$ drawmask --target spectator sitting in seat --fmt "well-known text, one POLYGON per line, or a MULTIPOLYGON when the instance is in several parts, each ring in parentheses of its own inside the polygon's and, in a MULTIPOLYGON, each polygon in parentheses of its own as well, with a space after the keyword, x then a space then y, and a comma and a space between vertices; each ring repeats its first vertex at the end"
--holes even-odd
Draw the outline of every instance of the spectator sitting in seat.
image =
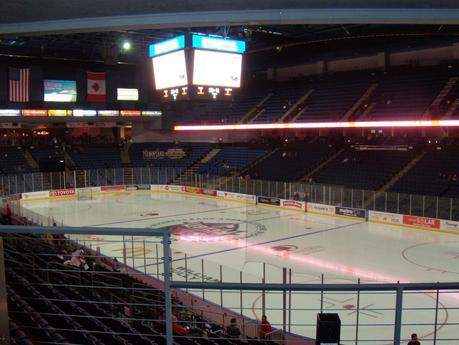
MULTIPOLYGON (((189 332, 189 327, 185 327, 180 324, 176 316, 172 314, 172 325, 173 333, 180 336, 187 336, 189 332)), ((165 326, 166 315, 165 311, 162 311, 159 317, 159 320, 161 324, 165 326)))
POLYGON ((418 341, 418 337, 416 333, 413 333, 411 336, 411 340, 409 341, 407 345, 420 345, 420 342, 418 341))
POLYGON ((262 315, 260 331, 259 331, 261 340, 262 339, 266 339, 267 335, 272 332, 272 328, 271 325, 267 319, 266 315, 262 315))
POLYGON ((230 325, 227 326, 226 331, 227 336, 231 338, 239 338, 241 333, 240 330, 237 325, 236 320, 235 318, 232 318, 230 322, 230 325))
POLYGON ((64 263, 65 266, 71 266, 76 267, 82 269, 88 269, 89 267, 86 262, 84 258, 84 250, 81 248, 73 252, 70 260, 66 260, 64 263))

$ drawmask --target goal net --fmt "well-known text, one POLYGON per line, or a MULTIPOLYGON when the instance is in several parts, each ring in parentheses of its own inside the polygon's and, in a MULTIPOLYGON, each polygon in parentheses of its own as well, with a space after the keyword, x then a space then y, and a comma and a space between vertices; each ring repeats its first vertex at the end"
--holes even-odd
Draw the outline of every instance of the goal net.
POLYGON ((93 198, 93 192, 91 188, 79 188, 77 191, 77 199, 80 200, 92 200, 93 198))

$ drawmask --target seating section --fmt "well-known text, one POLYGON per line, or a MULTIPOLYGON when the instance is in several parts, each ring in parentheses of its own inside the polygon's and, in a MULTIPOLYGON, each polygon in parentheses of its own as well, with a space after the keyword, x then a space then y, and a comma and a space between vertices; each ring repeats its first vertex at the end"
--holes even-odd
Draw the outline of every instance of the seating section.
POLYGON ((23 149, 19 148, 11 148, 0 148, 0 174, 22 174, 27 173, 32 171, 32 169, 25 158, 23 149))
POLYGON ((226 100, 224 101, 219 101, 192 103, 181 116, 177 118, 177 123, 187 124, 192 123, 237 123, 253 108, 265 97, 268 91, 263 88, 257 88, 253 90, 244 89, 237 91, 237 95, 235 96, 233 101, 226 100))
POLYGON ((344 73, 334 76, 328 77, 312 86, 314 90, 306 102, 302 112, 294 122, 300 122, 337 120, 341 119, 362 96, 372 83, 372 79, 369 72, 362 73, 344 73))
POLYGON ((237 173, 244 169, 247 166, 268 152, 266 149, 251 148, 246 146, 226 146, 221 149, 221 151, 199 169, 197 174, 222 175, 227 175, 233 173, 237 173))
POLYGON ((299 99, 305 95, 310 88, 310 86, 306 80, 302 79, 298 81, 287 82, 279 84, 274 90, 272 96, 263 104, 261 113, 252 121, 255 123, 269 123, 278 121, 288 110, 292 108, 299 99))
MULTIPOLYGON (((292 116, 295 122, 308 121, 331 121, 340 119, 347 113, 374 83, 375 88, 357 109, 350 115, 351 120, 357 119, 364 113, 368 119, 406 119, 419 118, 429 111, 435 116, 443 116, 446 111, 459 94, 459 87, 457 83, 445 96, 445 100, 451 100, 447 105, 440 102, 439 107, 432 108, 432 103, 451 77, 457 76, 456 70, 445 65, 422 67, 395 67, 388 72, 378 71, 367 71, 343 72, 316 77, 308 77, 285 82, 272 82, 267 86, 258 86, 240 90, 238 95, 230 102, 219 101, 203 103, 192 103, 189 107, 171 112, 172 122, 184 124, 199 123, 237 123, 245 114, 270 93, 272 94, 259 108, 259 114, 251 121, 255 123, 265 123, 276 122, 290 109, 311 89, 312 93, 298 109, 299 117, 292 116)), ((457 107, 454 116, 459 116, 459 107, 457 107)))
POLYGON ((450 72, 445 66, 436 66, 411 69, 394 70, 380 77, 379 85, 375 91, 369 98, 367 103, 370 105, 374 102, 374 108, 369 112, 369 117, 375 119, 385 118, 386 119, 405 119, 420 118, 429 108, 436 97, 448 81, 450 72))
POLYGON ((414 158, 417 150, 399 151, 358 151, 351 147, 347 147, 343 152, 338 155, 329 163, 312 176, 314 182, 325 184, 346 186, 345 187, 369 190, 376 190, 380 188, 392 177, 414 158))
POLYGON ((93 169, 114 168, 118 168, 122 166, 119 148, 113 145, 104 145, 102 144, 100 145, 78 146, 73 149, 70 155, 78 167, 82 169, 93 169))
POLYGON ((453 145, 436 145, 429 150, 423 158, 398 181, 392 186, 391 191, 403 193, 408 193, 426 195, 432 195, 448 197, 459 197, 459 160, 455 158, 459 156, 459 145, 455 144, 453 145))
POLYGON ((276 149, 274 153, 262 160, 247 172, 253 178, 258 179, 278 181, 295 181, 305 176, 310 171, 326 159, 336 150, 335 145, 327 142, 319 143, 293 145, 276 149))
MULTIPOLYGON (((166 345, 164 326, 161 317, 165 304, 163 292, 123 273, 118 269, 113 270, 103 259, 96 262, 91 256, 84 255, 90 268, 86 271, 62 265, 76 247, 72 243, 60 238, 60 244, 52 244, 32 235, 7 235, 4 239, 7 292, 12 344, 65 343, 91 345, 113 344, 118 345, 166 345)), ((183 335, 174 332, 174 345, 237 345, 248 344, 237 339, 227 340, 222 333, 222 326, 209 321, 194 313, 173 297, 172 302, 174 313, 183 327, 189 326, 189 334, 183 335)), ((271 341, 261 342, 255 339, 248 338, 248 343, 255 345, 275 345, 271 341)))

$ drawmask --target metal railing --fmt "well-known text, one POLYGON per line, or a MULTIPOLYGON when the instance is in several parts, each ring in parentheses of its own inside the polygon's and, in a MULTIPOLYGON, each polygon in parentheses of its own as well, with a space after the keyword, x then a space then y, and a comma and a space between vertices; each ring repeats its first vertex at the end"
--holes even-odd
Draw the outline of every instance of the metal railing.
MULTIPOLYGON (((453 344, 459 341, 457 330, 459 326, 459 283, 398 283, 384 284, 364 283, 338 284, 334 283, 308 284, 293 281, 284 283, 272 275, 268 282, 240 282, 187 280, 174 274, 174 256, 170 246, 169 231, 164 229, 104 228, 14 226, 2 226, 3 250, 1 254, 5 261, 9 299, 19 295, 19 299, 34 307, 45 303, 51 309, 40 314, 55 331, 67 336, 75 330, 102 340, 109 335, 119 339, 127 339, 134 335, 152 340, 163 335, 149 331, 164 322, 167 344, 181 343, 181 337, 198 341, 202 339, 219 341, 226 338, 224 328, 212 331, 206 327, 210 323, 219 323, 222 327, 228 325, 231 318, 235 317, 246 341, 260 345, 254 337, 259 335, 259 323, 247 316, 266 314, 275 328, 270 339, 282 344, 314 344, 316 313, 338 313, 342 318, 341 344, 403 344, 411 332, 418 332, 423 344, 453 344), (67 249, 84 244, 86 262, 90 259, 100 266, 113 264, 113 258, 104 254, 110 246, 120 247, 119 261, 114 270, 73 269, 58 263, 56 248, 67 249), (173 315, 195 332, 183 337, 173 332, 173 315), (68 234, 64 244, 50 235, 68 234), (129 250, 132 245, 145 247, 139 254, 129 250), (57 322, 55 317, 74 320, 75 324, 57 322), (136 278, 137 283, 125 285, 127 276, 136 278), (161 249, 155 256, 150 254, 158 244, 161 249), (81 290, 85 298, 78 301, 76 292, 81 290), (163 299, 151 300, 152 294, 161 294, 163 299), (27 256, 12 249, 28 249, 27 256), (94 327, 83 323, 85 317, 94 323, 94 327), (163 308, 166 312, 164 319, 158 315, 163 308), (122 324, 124 329, 108 329, 122 324), (20 237, 20 234, 36 235, 33 237, 20 237), (89 310, 98 311, 102 314, 91 314, 89 310), (220 303, 211 303, 221 298, 220 303), (302 338, 294 333, 307 336, 302 338), (73 306, 70 311, 65 306, 73 306), (28 277, 27 281, 20 276, 28 277)), ((25 316, 22 311, 12 308, 12 319, 25 316)), ((27 326, 31 332, 34 326, 27 326)))
POLYGON ((246 179, 238 177, 217 177, 205 175, 180 175, 185 170, 178 168, 166 168, 140 167, 138 168, 118 168, 87 170, 64 172, 35 173, 15 175, 0 176, 0 190, 3 195, 44 190, 107 185, 128 184, 177 184, 210 188, 217 188, 221 190, 240 193, 277 197, 288 199, 300 199, 306 201, 345 207, 364 208, 371 210, 404 214, 452 220, 459 220, 459 199, 432 196, 387 192, 380 194, 374 191, 348 188, 340 186, 325 185, 305 182, 287 182, 246 179))

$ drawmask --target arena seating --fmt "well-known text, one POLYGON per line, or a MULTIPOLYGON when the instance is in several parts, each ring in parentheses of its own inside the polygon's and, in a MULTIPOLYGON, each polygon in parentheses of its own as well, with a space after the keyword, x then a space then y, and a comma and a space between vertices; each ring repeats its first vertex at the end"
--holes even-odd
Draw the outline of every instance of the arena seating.
POLYGON ((409 69, 405 68, 400 68, 392 70, 379 78, 379 85, 367 101, 368 106, 374 103, 374 106, 367 117, 374 119, 399 119, 420 118, 427 111, 434 100, 447 82, 451 72, 446 66, 435 66, 409 69))
POLYGON ((275 122, 280 119, 282 115, 286 113, 301 97, 305 95, 307 91, 311 88, 308 82, 304 79, 294 81, 286 82, 278 84, 274 90, 272 95, 262 106, 263 111, 252 121, 255 123, 275 122))
POLYGON ((406 193, 426 195, 432 195, 448 197, 459 197, 459 160, 452 157, 459 157, 459 146, 456 144, 449 145, 441 144, 434 144, 429 150, 423 158, 398 181, 392 186, 391 191, 395 191, 401 193, 406 193))
POLYGON ((264 180, 283 181, 295 181, 301 178, 333 153, 336 148, 331 142, 325 141, 323 142, 289 145, 278 149, 266 158, 262 160, 247 172, 251 177, 264 180))
POLYGON ((199 169, 197 173, 199 174, 220 175, 226 175, 230 173, 237 173, 250 164, 268 152, 264 149, 252 148, 245 146, 224 146, 221 151, 199 169))
MULTIPOLYGON (((9 315, 11 320, 13 343, 28 344, 43 342, 48 343, 66 343, 96 345, 110 344, 121 345, 165 345, 164 327, 159 319, 164 307, 163 293, 119 271, 111 271, 86 256, 86 260, 93 268, 87 271, 66 267, 61 262, 69 256, 64 252, 72 252, 72 244, 53 245, 33 235, 10 235, 4 236, 9 315)), ((174 343, 180 345, 241 345, 246 343, 236 339, 226 340, 221 333, 222 327, 191 312, 177 300, 173 298, 174 315, 178 315, 181 324, 191 326, 190 334, 186 336, 174 336, 174 343), (204 329, 207 335, 203 337, 204 329)), ((275 344, 269 341, 262 343, 255 339, 248 338, 248 343, 254 345, 275 344)))
MULTIPOLYGON (((339 73, 322 76, 321 78, 303 78, 295 80, 271 84, 270 88, 264 87, 258 87, 253 90, 246 89, 234 98, 234 102, 225 102, 221 101, 206 103, 192 104, 186 112, 176 118, 176 123, 236 123, 252 108, 271 91, 273 95, 262 105, 260 114, 253 119, 254 123, 276 122, 309 90, 314 90, 306 101, 295 122, 307 121, 336 120, 341 118, 365 93, 372 83, 377 84, 373 92, 351 116, 351 119, 359 118, 367 107, 371 107, 366 116, 371 119, 384 119, 418 118, 429 110, 441 116, 445 113, 448 107, 441 105, 439 109, 430 109, 431 104, 446 84, 449 78, 456 75, 456 71, 445 65, 429 67, 397 67, 387 72, 364 71, 339 73)), ((455 85, 448 93, 445 98, 453 102, 459 95, 459 86, 455 85)), ((454 116, 459 116, 459 107, 457 107, 454 116)))
POLYGON ((312 176, 314 182, 325 184, 345 186, 345 187, 369 190, 376 190, 384 185, 387 181, 404 167, 409 162, 415 157, 416 150, 409 150, 405 152, 395 151, 358 151, 351 147, 347 147, 344 151, 337 156, 330 162, 312 176))
POLYGON ((33 171, 28 163, 24 156, 24 152, 22 148, 10 147, 12 148, 0 148, 0 160, 1 158, 0 173, 3 174, 21 174, 33 171))
POLYGON ((97 144, 99 145, 78 146, 73 148, 73 149, 70 153, 70 155, 80 169, 85 169, 118 168, 122 166, 119 149, 117 146, 111 145, 97 144))
POLYGON ((250 90, 246 88, 240 91, 239 91, 232 101, 227 100, 223 101, 203 102, 196 102, 191 104, 185 113, 178 117, 176 122, 185 124, 194 123, 236 123, 263 99, 268 92, 265 88, 250 90))
POLYGON ((314 90, 310 97, 306 101, 304 109, 294 122, 299 122, 337 120, 341 119, 346 112, 354 105, 370 86, 373 79, 370 72, 358 73, 341 73, 336 75, 328 76, 323 79, 318 81, 311 86, 314 90))

